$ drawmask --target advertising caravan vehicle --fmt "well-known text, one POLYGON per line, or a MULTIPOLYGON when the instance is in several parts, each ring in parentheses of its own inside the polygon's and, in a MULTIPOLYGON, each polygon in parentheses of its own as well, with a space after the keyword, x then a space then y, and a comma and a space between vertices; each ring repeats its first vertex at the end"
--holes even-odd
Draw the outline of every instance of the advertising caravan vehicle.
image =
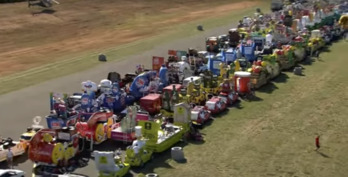
POLYGON ((163 89, 163 83, 162 85, 159 81, 159 78, 156 77, 157 74, 156 71, 148 71, 140 74, 136 77, 130 86, 130 90, 129 88, 130 93, 135 99, 135 101, 137 101, 144 96, 152 92, 156 92, 163 89))
POLYGON ((217 114, 222 112, 226 110, 227 106, 227 103, 223 101, 222 97, 214 96, 208 100, 205 105, 206 109, 210 111, 212 115, 213 114, 217 114))
POLYGON ((293 41, 294 52, 295 60, 298 62, 304 60, 306 57, 306 52, 305 39, 303 37, 299 36, 298 36, 294 38, 293 41))
POLYGON ((31 139, 29 149, 28 151, 29 159, 34 162, 36 166, 34 170, 34 174, 45 173, 45 170, 43 170, 46 166, 55 169, 60 169, 64 167, 70 166, 75 161, 71 161, 83 150, 84 146, 80 147, 80 139, 79 135, 74 127, 65 127, 59 130, 43 129, 36 133, 35 136, 31 139))
POLYGON ((138 74, 133 73, 129 73, 125 74, 124 78, 121 78, 121 75, 117 72, 109 72, 107 76, 107 80, 109 80, 113 83, 115 82, 119 83, 121 89, 122 88, 123 88, 128 84, 132 83, 134 79, 137 75, 138 74))
POLYGON ((242 71, 238 71, 234 73, 234 77, 235 85, 234 87, 236 92, 241 96, 247 96, 252 94, 251 85, 251 73, 242 71))
POLYGON ((205 92, 206 96, 210 94, 213 95, 218 95, 220 90, 220 85, 218 80, 218 76, 216 75, 214 75, 210 72, 206 72, 206 74, 201 74, 201 78, 203 79, 203 85, 201 89, 201 92, 205 92))
POLYGON ((82 137, 87 139, 91 141, 95 144, 99 144, 106 140, 107 139, 107 135, 111 133, 108 132, 112 130, 109 126, 115 122, 115 117, 113 113, 107 110, 100 110, 99 112, 93 113, 87 122, 77 122, 75 126, 75 127, 78 133, 79 132, 82 137))
POLYGON ((206 40, 206 50, 209 52, 218 53, 219 51, 218 38, 216 37, 208 37, 206 40))
POLYGON ((46 116, 47 127, 51 129, 60 129, 63 127, 69 126, 70 125, 74 125, 76 122, 78 117, 77 112, 73 111, 71 108, 76 104, 80 104, 82 95, 83 94, 79 95, 75 94, 71 96, 68 96, 68 94, 64 94, 52 92, 50 94, 50 115, 46 116), (74 104, 70 106, 69 107, 70 104, 74 104))
POLYGON ((118 159, 117 156, 115 156, 114 152, 108 152, 94 151, 93 154, 94 154, 96 167, 99 173, 98 177, 122 177, 126 175, 129 172, 130 166, 128 163, 125 163, 118 159))
POLYGON ((248 41, 245 43, 240 44, 240 48, 242 56, 246 58, 249 62, 251 62, 257 59, 256 50, 256 44, 252 41, 248 41))
POLYGON ((308 41, 307 48, 307 52, 311 55, 309 56, 313 56, 314 52, 320 49, 325 46, 325 42, 321 35, 321 34, 320 30, 312 30, 311 33, 310 39, 308 41))
POLYGON ((150 150, 145 147, 145 145, 147 141, 146 139, 142 138, 141 132, 142 127, 140 126, 136 126, 135 129, 137 140, 135 140, 131 146, 127 147, 125 159, 125 162, 130 164, 132 166, 138 166, 143 167, 145 163, 152 159, 153 159, 153 151, 150 150))
POLYGON ((190 76, 192 77, 185 78, 182 85, 184 88, 187 88, 190 82, 191 84, 191 82, 194 83, 196 85, 200 85, 202 82, 202 78, 199 76, 190 76))
POLYGON ((182 81, 186 78, 192 76, 194 73, 194 69, 193 71, 190 65, 187 61, 180 61, 178 62, 172 62, 169 64, 168 65, 168 82, 172 84, 177 84, 182 83, 182 81))
POLYGON ((25 177, 26 173, 24 171, 15 169, 0 169, 0 177, 25 177))
POLYGON ((12 138, 2 139, 1 137, 0 142, 0 162, 6 161, 7 159, 7 155, 10 148, 12 152, 14 157, 22 155, 26 152, 26 148, 27 146, 26 142, 17 141, 13 141, 13 139, 12 138))
MULTIPOLYGON (((145 95, 147 96, 141 98, 139 102, 141 108, 146 111, 151 115, 154 115, 160 113, 160 111, 162 103, 162 98, 161 94, 152 93, 148 95, 145 95)), ((167 87, 164 89, 165 90, 167 87)))
POLYGON ((148 139, 147 143, 146 143, 144 147, 155 152, 162 152, 168 149, 181 140, 182 137, 189 131, 190 115, 190 106, 184 103, 180 103, 175 105, 174 116, 174 123, 167 123, 162 126, 160 121, 139 121, 138 123, 142 128, 142 134, 144 138, 148 139))
POLYGON ((149 116, 148 112, 142 112, 135 106, 129 106, 127 109, 127 113, 126 117, 123 118, 122 121, 113 125, 111 132, 111 137, 110 137, 112 140, 119 141, 127 143, 132 143, 135 139, 136 141, 135 132, 135 125, 136 127, 138 121, 142 120, 147 121, 145 120, 149 120, 149 116))
POLYGON ((223 102, 225 102, 228 106, 231 105, 237 101, 239 97, 237 93, 233 88, 234 86, 233 79, 226 79, 221 83, 220 88, 221 88, 220 92, 218 96, 219 97, 221 98, 223 102))
POLYGON ((27 150, 29 147, 30 142, 33 136, 40 130, 44 128, 44 126, 40 125, 40 123, 42 119, 40 116, 37 116, 33 118, 33 123, 31 127, 28 127, 26 132, 22 133, 19 139, 19 140, 22 144, 24 149, 27 150))
POLYGON ((281 49, 275 49, 274 52, 276 59, 279 64, 281 70, 286 70, 292 68, 294 65, 295 67, 295 60, 294 47, 290 45, 283 45, 282 44, 281 49))
POLYGON ((191 111, 191 120, 193 125, 202 126, 208 121, 211 120, 211 114, 209 110, 208 110, 203 106, 195 106, 191 111))

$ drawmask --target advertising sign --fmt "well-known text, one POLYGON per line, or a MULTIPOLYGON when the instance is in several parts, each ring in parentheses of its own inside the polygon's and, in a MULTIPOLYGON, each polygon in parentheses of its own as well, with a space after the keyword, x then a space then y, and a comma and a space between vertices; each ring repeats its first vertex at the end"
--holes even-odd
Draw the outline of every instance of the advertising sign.
POLYGON ((161 57, 153 56, 152 63, 152 68, 153 70, 158 72, 163 64, 164 64, 164 57, 161 57))

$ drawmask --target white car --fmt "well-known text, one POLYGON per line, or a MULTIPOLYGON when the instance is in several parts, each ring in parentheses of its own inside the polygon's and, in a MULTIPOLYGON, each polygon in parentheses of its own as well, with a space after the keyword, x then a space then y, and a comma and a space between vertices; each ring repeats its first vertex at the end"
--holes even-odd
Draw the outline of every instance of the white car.
POLYGON ((10 169, 0 169, 0 177, 25 177, 25 172, 21 171, 22 170, 10 169))
POLYGON ((8 152, 8 148, 11 148, 14 157, 19 156, 25 153, 26 151, 25 146, 26 148, 26 146, 25 142, 13 141, 11 140, 13 139, 9 139, 1 140, 0 138, 0 162, 5 161, 6 161, 7 154, 8 152))

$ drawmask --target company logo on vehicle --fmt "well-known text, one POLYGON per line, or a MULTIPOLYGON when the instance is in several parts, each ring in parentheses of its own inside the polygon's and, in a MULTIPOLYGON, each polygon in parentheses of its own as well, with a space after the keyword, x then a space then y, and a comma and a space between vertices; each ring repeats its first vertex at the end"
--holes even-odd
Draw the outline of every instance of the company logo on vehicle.
POLYGON ((125 105, 125 97, 122 96, 121 99, 121 105, 125 105))
POLYGON ((89 99, 87 98, 82 98, 81 101, 82 106, 83 105, 87 105, 89 103, 89 99))
POLYGON ((61 128, 60 123, 58 122, 51 122, 51 128, 53 129, 57 129, 61 128))
POLYGON ((145 80, 143 78, 139 78, 136 82, 137 87, 141 87, 145 85, 145 80))
POLYGON ((106 100, 107 103, 113 103, 114 101, 114 99, 110 97, 107 97, 106 100))

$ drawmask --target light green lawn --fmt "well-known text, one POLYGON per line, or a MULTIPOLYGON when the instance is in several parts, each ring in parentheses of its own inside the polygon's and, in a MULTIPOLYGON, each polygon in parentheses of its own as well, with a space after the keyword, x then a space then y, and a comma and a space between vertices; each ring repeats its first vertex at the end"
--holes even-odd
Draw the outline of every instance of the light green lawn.
POLYGON ((348 174, 348 124, 348 72, 346 68, 348 51, 346 50, 348 43, 342 41, 329 48, 330 52, 321 54, 321 60, 313 62, 312 65, 305 65, 304 76, 296 76, 290 72, 283 74, 271 83, 261 88, 256 94, 260 101, 240 103, 240 108, 233 107, 228 114, 213 121, 212 125, 205 127, 202 131, 205 135, 206 142, 202 144, 190 144, 183 147, 188 163, 180 164, 170 160, 170 152, 161 156, 159 161, 155 161, 146 168, 147 173, 154 171, 162 177, 179 176, 186 177, 210 177, 214 176, 225 177, 236 176, 240 177, 271 176, 295 176, 302 177, 306 176, 325 177, 331 176, 343 177, 348 174), (322 147, 319 152, 314 151, 315 147, 315 136, 320 133, 322 147))

